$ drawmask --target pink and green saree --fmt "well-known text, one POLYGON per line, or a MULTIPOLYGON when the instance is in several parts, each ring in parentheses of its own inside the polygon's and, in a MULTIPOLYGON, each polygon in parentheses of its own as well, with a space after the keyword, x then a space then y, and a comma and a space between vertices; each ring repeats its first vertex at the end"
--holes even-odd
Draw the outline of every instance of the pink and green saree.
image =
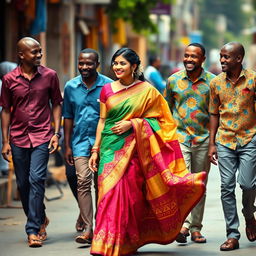
POLYGON ((95 230, 91 250, 91 255, 115 256, 132 254, 140 247, 148 243, 168 244, 174 241, 186 217, 205 192, 205 187, 204 183, 205 173, 190 174, 186 168, 176 135, 176 125, 171 115, 167 102, 154 87, 146 82, 139 82, 130 88, 114 93, 110 83, 104 86, 101 93, 101 117, 106 119, 101 141, 98 185, 99 189, 99 196, 95 230), (121 135, 116 135, 110 130, 116 122, 122 120, 131 120, 133 128, 121 135))

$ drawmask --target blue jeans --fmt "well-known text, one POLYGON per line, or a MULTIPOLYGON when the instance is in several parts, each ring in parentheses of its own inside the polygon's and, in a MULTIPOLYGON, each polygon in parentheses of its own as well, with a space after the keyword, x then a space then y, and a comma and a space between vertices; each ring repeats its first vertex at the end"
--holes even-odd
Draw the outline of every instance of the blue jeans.
POLYGON ((17 185, 19 190, 22 204, 25 213, 27 217, 27 221, 25 229, 27 234, 38 234, 41 224, 43 224, 45 219, 45 207, 43 202, 44 198, 45 188, 45 182, 47 174, 47 166, 49 157, 49 153, 48 146, 49 142, 40 145, 34 148, 24 148, 18 147, 11 143, 12 154, 14 165, 17 185))
POLYGON ((254 205, 256 193, 256 136, 254 136, 252 140, 247 145, 243 146, 239 146, 234 150, 228 148, 217 143, 218 163, 220 172, 221 180, 221 198, 224 215, 226 223, 226 232, 227 238, 231 238, 240 239, 240 233, 238 229, 239 225, 239 221, 237 212, 236 201, 235 189, 236 185, 236 172, 238 172, 237 180, 242 190, 242 201, 243 207, 242 212, 246 220, 247 219, 253 218, 256 208, 254 205))

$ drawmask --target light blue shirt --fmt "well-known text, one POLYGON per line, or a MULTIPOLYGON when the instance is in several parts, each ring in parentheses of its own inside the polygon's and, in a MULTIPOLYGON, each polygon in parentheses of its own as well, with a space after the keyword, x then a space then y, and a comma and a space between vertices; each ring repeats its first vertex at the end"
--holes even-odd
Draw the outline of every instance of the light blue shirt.
POLYGON ((162 95, 166 87, 166 83, 162 77, 160 72, 154 67, 152 66, 148 66, 145 71, 144 74, 145 78, 146 78, 162 95))
POLYGON ((73 157, 86 156, 90 156, 90 150, 94 143, 95 139, 97 126, 99 118, 100 108, 99 98, 102 87, 107 83, 113 82, 110 78, 98 73, 98 77, 92 87, 88 89, 84 83, 83 83, 81 75, 77 76, 66 83, 64 90, 63 112, 62 113, 63 117, 69 119, 73 119, 73 131, 71 141, 71 146, 73 153, 73 157))

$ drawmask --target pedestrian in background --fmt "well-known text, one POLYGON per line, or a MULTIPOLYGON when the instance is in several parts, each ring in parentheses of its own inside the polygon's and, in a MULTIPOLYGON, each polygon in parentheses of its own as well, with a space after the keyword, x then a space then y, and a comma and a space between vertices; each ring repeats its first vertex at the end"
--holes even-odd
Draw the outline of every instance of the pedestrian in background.
POLYGON ((49 155, 55 152, 58 148, 59 134, 61 115, 61 105, 62 99, 59 87, 59 81, 56 72, 40 64, 42 56, 42 50, 40 44, 35 39, 28 37, 24 37, 18 42, 17 47, 19 62, 19 66, 3 77, 1 100, 2 112, 2 137, 3 141, 2 154, 5 160, 9 160, 9 155, 12 154, 17 184, 20 194, 22 205, 25 213, 27 217, 27 221, 25 229, 28 236, 28 245, 31 247, 42 247, 42 240, 46 239, 47 235, 45 229, 49 222, 45 212, 44 200, 45 184, 49 155), (53 117, 55 132, 51 125, 51 117, 53 117))
POLYGON ((243 207, 242 212, 245 218, 246 230, 246 234, 249 241, 256 241, 256 221, 254 215, 256 209, 255 205, 256 187, 256 163, 255 159, 256 153, 256 112, 255 108, 256 88, 256 73, 250 70, 244 69, 242 63, 245 53, 243 45, 237 42, 231 42, 226 44, 221 48, 220 55, 220 61, 223 72, 211 81, 210 87, 211 89, 209 111, 211 113, 210 122, 210 134, 209 155, 210 159, 213 164, 218 164, 221 178, 221 198, 226 225, 226 233, 227 239, 220 247, 220 251, 229 251, 239 248, 239 243, 240 233, 238 229, 239 225, 239 221, 237 211, 235 190, 236 184, 236 174, 238 170, 237 180, 242 190, 242 203, 243 207))
MULTIPOLYGON (((93 175, 88 166, 88 161, 91 154, 91 149, 95 140, 97 124, 99 119, 100 106, 99 99, 100 93, 103 86, 113 80, 97 72, 100 63, 98 54, 95 50, 87 48, 81 51, 78 57, 78 68, 80 75, 67 82, 64 89, 64 101, 63 105, 65 152, 65 159, 69 165, 75 165, 77 180, 77 188, 78 200, 81 216, 85 226, 82 234, 76 237, 75 241, 79 243, 91 243, 93 232, 93 208, 91 192, 92 177, 93 175)), ((95 188, 97 192, 97 177, 95 177, 95 188)))
MULTIPOLYGON (((210 169, 210 162, 208 157, 209 135, 209 122, 210 116, 208 111, 210 87, 209 86, 210 82, 215 76, 211 73, 204 70, 202 66, 205 60, 205 49, 202 44, 193 43, 188 45, 185 49, 183 61, 185 69, 176 73, 169 77, 166 88, 167 94, 167 100, 174 118, 178 126, 177 129, 181 150, 188 169, 191 173, 196 173, 204 171, 208 174, 210 169)), ((206 193, 199 203, 194 207, 189 216, 185 221, 179 235, 177 237, 176 241, 180 243, 186 243, 190 230, 191 236, 191 240, 197 243, 205 243, 206 239, 201 233, 204 210, 205 205, 206 193)))
POLYGON ((95 230, 90 254, 109 256, 134 254, 139 247, 152 242, 163 244, 171 243, 176 237, 186 216, 191 209, 201 198, 205 190, 204 179, 206 173, 196 174, 190 174, 186 168, 177 138, 176 131, 176 125, 172 117, 167 103, 161 94, 152 85, 144 81, 144 77, 140 67, 140 59, 136 52, 128 48, 121 48, 113 55, 111 63, 117 80, 104 86, 100 96, 100 119, 98 124, 95 143, 92 149, 92 155, 89 161, 89 167, 94 172, 98 172, 98 179, 99 195, 95 230))
MULTIPOLYGON (((18 66, 17 65, 17 64, 12 62, 6 61, 0 63, 0 97, 1 95, 2 81, 2 77, 11 71, 18 66)), ((9 170, 8 161, 4 160, 1 154, 0 157, 0 172, 4 178, 5 177, 8 175, 8 168, 9 170)), ((2 148, 2 131, 0 128, 0 144, 2 148)), ((2 107, 0 107, 0 112, 2 111, 2 107)))
POLYGON ((146 79, 150 83, 162 94, 163 94, 166 84, 159 70, 161 66, 161 61, 159 57, 157 56, 150 56, 149 61, 149 65, 145 70, 144 74, 146 79))

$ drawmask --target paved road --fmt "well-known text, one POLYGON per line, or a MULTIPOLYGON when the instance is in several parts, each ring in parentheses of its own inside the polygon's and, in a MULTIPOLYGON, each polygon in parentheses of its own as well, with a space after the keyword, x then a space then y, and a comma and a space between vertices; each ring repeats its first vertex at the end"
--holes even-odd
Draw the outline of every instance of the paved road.
MULTIPOLYGON (((47 240, 42 248, 29 248, 26 243, 26 237, 24 231, 24 224, 25 218, 22 209, 0 209, 0 256, 28 256, 32 255, 41 256, 45 255, 50 256, 89 256, 89 248, 84 246, 80 246, 74 242, 74 238, 77 234, 74 227, 78 213, 78 209, 76 203, 71 194, 68 187, 64 187, 64 198, 54 201, 46 202, 47 212, 51 222, 47 230, 50 238, 47 240)), ((190 242, 186 245, 179 245, 175 242, 169 245, 164 246, 152 244, 140 248, 136 256, 214 256, 218 255, 233 256, 254 256, 256 251, 256 242, 250 243, 246 238, 244 231, 244 221, 241 212, 241 195, 239 187, 237 191, 238 206, 241 224, 240 231, 241 229, 240 249, 230 252, 219 252, 219 245, 225 240, 225 227, 222 210, 220 202, 220 189, 218 170, 214 166, 210 172, 204 223, 203 233, 207 238, 207 244, 197 244, 190 242)), ((46 190, 49 196, 57 194, 54 186, 46 190)))

